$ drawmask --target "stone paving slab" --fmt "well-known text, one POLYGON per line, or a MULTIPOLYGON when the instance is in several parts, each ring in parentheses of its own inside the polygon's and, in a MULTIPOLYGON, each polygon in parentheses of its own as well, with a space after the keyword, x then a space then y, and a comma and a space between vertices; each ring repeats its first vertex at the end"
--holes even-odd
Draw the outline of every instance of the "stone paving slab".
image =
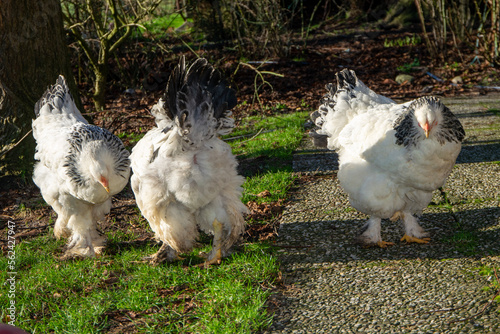
POLYGON ((403 233, 402 223, 382 221, 382 236, 385 241, 393 241, 395 245, 386 249, 363 247, 354 242, 368 217, 349 206, 347 196, 340 187, 336 175, 338 164, 336 153, 314 149, 307 139, 294 157, 294 170, 302 176, 301 181, 282 217, 277 243, 285 290, 273 297, 276 305, 274 321, 268 333, 500 333, 500 304, 490 302, 497 292, 492 286, 494 275, 481 274, 481 268, 500 268, 500 115, 492 109, 500 109, 500 95, 464 99, 442 99, 460 118, 468 134, 462 151, 444 189, 449 205, 437 190, 432 201, 437 205, 427 207, 420 218, 423 226, 431 235, 431 242, 425 245, 407 244, 399 241, 403 233))

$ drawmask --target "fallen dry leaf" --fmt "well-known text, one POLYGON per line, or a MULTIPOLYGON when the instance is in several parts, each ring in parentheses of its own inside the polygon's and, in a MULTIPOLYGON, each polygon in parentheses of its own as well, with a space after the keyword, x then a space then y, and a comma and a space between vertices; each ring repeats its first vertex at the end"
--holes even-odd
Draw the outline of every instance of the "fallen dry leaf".
POLYGON ((256 195, 258 197, 267 197, 271 196, 271 192, 269 190, 265 190, 256 195))

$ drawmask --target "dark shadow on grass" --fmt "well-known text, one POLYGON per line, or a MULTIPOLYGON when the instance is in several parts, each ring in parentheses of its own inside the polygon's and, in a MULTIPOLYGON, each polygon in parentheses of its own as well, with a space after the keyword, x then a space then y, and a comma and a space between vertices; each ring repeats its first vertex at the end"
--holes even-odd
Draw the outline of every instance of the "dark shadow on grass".
POLYGON ((106 244, 105 253, 110 256, 120 255, 119 254, 125 251, 132 250, 142 250, 144 251, 148 249, 153 248, 156 246, 160 247, 160 243, 159 243, 153 238, 147 237, 139 238, 134 240, 128 241, 124 241, 108 240, 106 244))
POLYGON ((291 171, 292 169, 292 161, 291 157, 287 158, 278 157, 260 156, 255 157, 247 158, 239 158, 238 161, 239 164, 237 169, 239 174, 245 177, 252 177, 261 174, 269 172, 274 172, 282 170, 291 171))

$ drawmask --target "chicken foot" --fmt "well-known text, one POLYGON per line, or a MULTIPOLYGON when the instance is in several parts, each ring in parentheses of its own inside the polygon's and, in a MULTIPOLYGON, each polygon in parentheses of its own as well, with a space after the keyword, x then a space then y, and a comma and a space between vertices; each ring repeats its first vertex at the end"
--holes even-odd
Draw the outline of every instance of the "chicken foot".
POLYGON ((427 232, 425 232, 423 228, 419 225, 417 218, 413 216, 410 212, 400 213, 400 216, 403 220, 405 229, 405 233, 401 240, 401 241, 405 241, 408 243, 418 243, 422 244, 429 243, 430 239, 427 232))
POLYGON ((366 246, 377 246, 383 248, 394 245, 394 243, 390 242, 386 242, 382 240, 381 235, 381 218, 371 216, 367 222, 364 228, 364 232, 358 237, 358 241, 362 244, 366 246))
POLYGON ((177 251, 170 247, 167 243, 163 242, 162 245, 158 251, 154 254, 143 258, 144 261, 149 261, 150 264, 154 265, 158 265, 166 261, 168 262, 172 262, 176 260, 181 260, 184 258, 179 257, 177 251))

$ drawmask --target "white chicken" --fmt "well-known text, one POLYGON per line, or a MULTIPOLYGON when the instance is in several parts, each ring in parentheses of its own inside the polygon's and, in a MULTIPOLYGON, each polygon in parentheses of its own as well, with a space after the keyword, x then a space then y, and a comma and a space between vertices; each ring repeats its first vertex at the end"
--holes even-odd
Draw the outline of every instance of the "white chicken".
POLYGON ((179 259, 178 254, 189 251, 194 247, 200 230, 214 235, 212 250, 207 256, 206 265, 219 263, 244 230, 243 214, 247 209, 240 200, 244 178, 236 173, 237 162, 229 146, 217 136, 230 133, 234 125, 230 110, 237 104, 234 91, 227 87, 219 72, 212 67, 205 59, 198 59, 187 69, 184 56, 171 74, 165 94, 151 110, 156 120, 157 127, 149 131, 134 147, 131 156, 133 174, 131 178, 132 189, 141 212, 148 221, 157 238, 163 243, 158 252, 147 258, 154 264, 179 259))
POLYGON ((128 182, 130 171, 129 153, 118 138, 105 129, 89 124, 82 116, 76 106, 63 76, 59 76, 55 85, 47 89, 43 96, 35 105, 36 119, 32 121, 33 135, 37 144, 36 148, 33 181, 39 187, 43 197, 58 215, 54 228, 54 233, 57 238, 70 238, 64 257, 91 257, 101 252, 105 244, 105 238, 98 233, 96 223, 109 213, 111 206, 111 197, 121 191, 128 182))
POLYGON ((345 69, 336 74, 337 80, 337 89, 331 84, 327 85, 328 92, 324 97, 318 110, 311 114, 311 118, 320 129, 311 132, 311 136, 320 142, 326 137, 327 148, 339 151, 339 167, 338 178, 342 187, 348 194, 351 205, 358 210, 370 216, 359 239, 364 244, 385 247, 394 243, 383 241, 381 237, 381 219, 388 218, 395 221, 401 218, 404 224, 405 233, 401 241, 422 243, 426 243, 430 240, 414 214, 420 214, 431 200, 433 191, 443 185, 451 170, 461 149, 461 143, 465 135, 464 129, 455 115, 435 97, 424 97, 402 104, 397 104, 390 99, 373 92, 358 79, 353 71, 345 69))

